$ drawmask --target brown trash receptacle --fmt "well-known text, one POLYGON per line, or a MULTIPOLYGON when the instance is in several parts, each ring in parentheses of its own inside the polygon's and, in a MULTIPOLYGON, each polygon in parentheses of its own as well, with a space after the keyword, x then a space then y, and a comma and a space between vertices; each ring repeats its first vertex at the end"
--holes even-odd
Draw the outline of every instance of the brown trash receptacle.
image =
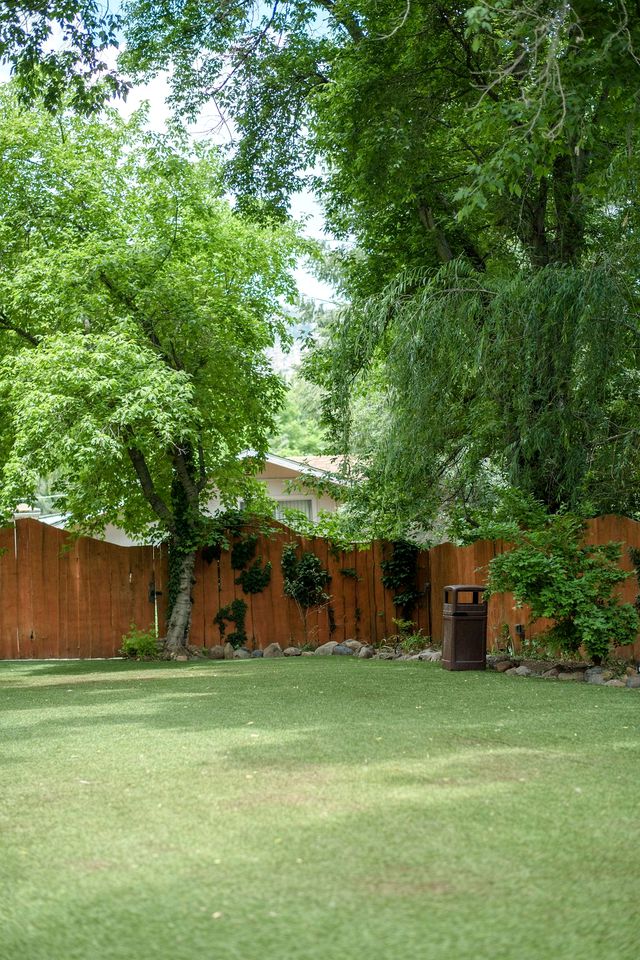
POLYGON ((481 594, 486 590, 483 586, 458 584, 445 586, 444 591, 443 626, 443 643, 442 666, 450 670, 485 670, 486 664, 487 603, 481 600, 481 594))

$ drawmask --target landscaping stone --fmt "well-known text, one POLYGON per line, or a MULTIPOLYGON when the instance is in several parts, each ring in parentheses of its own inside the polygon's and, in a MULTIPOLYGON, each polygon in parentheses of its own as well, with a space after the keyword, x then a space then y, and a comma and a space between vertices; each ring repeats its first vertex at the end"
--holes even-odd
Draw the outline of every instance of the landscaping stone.
POLYGON ((313 656, 314 654, 314 652, 310 650, 305 650, 307 651, 302 651, 301 655, 307 657, 313 656))
POLYGON ((627 688, 640 688, 640 674, 635 676, 629 676, 626 681, 627 688))
POLYGON ((270 644, 264 649, 263 654, 264 658, 274 658, 283 656, 283 652, 281 647, 279 643, 274 642, 270 644))
POLYGON ((506 672, 514 667, 514 665, 511 660, 503 660, 495 663, 495 670, 500 673, 506 672))
POLYGON ((610 671, 605 669, 600 666, 594 666, 585 671, 585 681, 592 684, 603 685, 609 680, 613 678, 613 673, 610 671))
POLYGON ((228 642, 224 646, 223 651, 224 649, 224 660, 230 660, 234 659, 235 653, 234 647, 228 642))
POLYGON ((235 650, 234 659, 251 659, 251 653, 248 649, 244 648, 239 648, 235 650))
POLYGON ((609 680, 605 682, 605 685, 615 687, 626 687, 626 683, 623 679, 616 678, 615 679, 609 680))
POLYGON ((435 662, 441 660, 442 656, 441 651, 434 650, 430 649, 422 650, 418 655, 421 660, 426 661, 430 661, 435 662))
POLYGON ((213 645, 209 650, 209 658, 215 660, 220 660, 224 659, 224 647, 221 645, 213 645))
POLYGON ((364 659, 368 659, 374 657, 374 651, 372 647, 368 645, 363 645, 358 652, 357 657, 364 659))
POLYGON ((175 656, 175 660, 178 662, 188 662, 189 658, 187 654, 179 654, 175 656))
POLYGON ((256 649, 251 652, 252 659, 253 658, 262 658, 263 656, 263 651, 260 649, 256 649))
POLYGON ((345 644, 336 644, 331 652, 333 656, 334 655, 347 655, 354 656, 354 650, 345 644))
POLYGON ((513 666, 505 671, 504 670, 504 675, 507 676, 514 676, 518 675, 517 672, 519 668, 515 666, 513 666))
POLYGON ((532 670, 525 665, 521 665, 515 669, 515 673, 519 676, 527 677, 532 675, 532 670))
POLYGON ((559 670, 554 667, 544 672, 540 675, 544 678, 553 678, 553 679, 557 678, 559 674, 559 670))
POLYGON ((284 656, 288 657, 295 656, 300 656, 302 653, 301 649, 295 646, 290 646, 283 651, 284 656))
POLYGON ((316 648, 313 654, 320 656, 327 655, 331 655, 333 651, 334 647, 338 645, 338 641, 330 641, 316 648))
POLYGON ((352 639, 348 640, 343 644, 353 650, 353 652, 357 654, 359 652, 363 645, 360 641, 352 639))
POLYGON ((558 680, 580 682, 584 682, 585 677, 585 673, 582 671, 572 671, 568 672, 558 672, 558 680))
POLYGON ((395 654, 392 652, 387 650, 383 650, 373 655, 373 659, 386 660, 391 660, 395 659, 395 654))

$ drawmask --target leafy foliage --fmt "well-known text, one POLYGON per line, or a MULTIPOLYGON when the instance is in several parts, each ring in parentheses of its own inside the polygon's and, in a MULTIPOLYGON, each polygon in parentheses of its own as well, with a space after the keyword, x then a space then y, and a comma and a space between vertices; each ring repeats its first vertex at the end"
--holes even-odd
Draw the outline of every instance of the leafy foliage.
POLYGON ((284 580, 284 589, 285 595, 293 599, 299 607, 305 611, 328 602, 330 598, 325 589, 331 578, 327 571, 323 568, 319 557, 310 551, 302 551, 299 557, 295 544, 287 544, 283 547, 281 563, 284 580))
POLYGON ((119 652, 122 656, 135 659, 142 659, 146 660, 159 658, 158 649, 158 643, 154 629, 144 630, 139 630, 132 624, 129 632, 122 637, 122 646, 119 652))
POLYGON ((240 139, 225 171, 245 210, 256 216, 282 215, 301 180, 313 181, 333 232, 351 242, 342 259, 342 284, 353 305, 347 316, 334 316, 331 336, 304 374, 330 393, 330 445, 353 446, 362 409, 376 409, 375 428, 360 437, 370 454, 352 496, 368 507, 375 526, 390 529, 428 523, 444 502, 478 503, 506 485, 517 485, 555 510, 564 504, 634 512, 640 509, 638 443, 638 236, 640 24, 623 0, 568 2, 413 0, 402 12, 393 3, 297 0, 264 8, 246 0, 212 12, 204 2, 167 10, 164 0, 131 0, 127 62, 145 75, 172 64, 175 102, 188 114, 211 96, 236 124, 240 139), (323 175, 307 175, 313 162, 323 175))
POLYGON ((533 619, 544 617, 556 621, 545 638, 551 643, 555 643, 568 653, 576 653, 581 646, 597 662, 607 657, 614 646, 633 643, 640 626, 640 619, 632 604, 620 602, 615 588, 630 575, 619 567, 620 545, 613 543, 597 546, 584 544, 585 525, 583 519, 564 513, 546 517, 546 522, 533 529, 504 530, 514 543, 514 548, 495 557, 489 564, 489 587, 487 597, 495 592, 512 591, 518 605, 529 604, 533 619))
POLYGON ((0 5, 0 62, 10 65, 22 99, 29 103, 39 94, 48 108, 58 108, 64 103, 71 103, 74 109, 85 113, 100 106, 115 93, 126 94, 129 86, 104 59, 107 52, 117 46, 121 17, 95 0, 11 0, 0 5))
POLYGON ((391 556, 381 562, 382 575, 381 579, 385 588, 398 591, 393 598, 393 603, 404 608, 405 619, 399 622, 405 622, 408 615, 414 607, 421 594, 417 587, 417 564, 419 549, 416 545, 399 539, 391 544, 391 556))

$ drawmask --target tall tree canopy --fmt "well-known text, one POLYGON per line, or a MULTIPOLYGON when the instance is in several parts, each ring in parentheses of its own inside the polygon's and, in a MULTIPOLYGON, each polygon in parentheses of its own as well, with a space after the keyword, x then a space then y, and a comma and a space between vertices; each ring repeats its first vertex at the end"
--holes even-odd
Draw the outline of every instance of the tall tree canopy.
POLYGON ((133 534, 146 532, 153 523, 179 559, 180 587, 166 637, 172 650, 183 646, 188 634, 194 550, 213 534, 204 507, 215 489, 229 505, 250 492, 240 452, 250 448, 264 455, 284 389, 265 357, 277 334, 285 335, 282 304, 295 293, 289 271, 295 263, 297 240, 290 228, 253 225, 235 215, 223 197, 216 154, 203 144, 194 152, 176 141, 143 133, 144 116, 125 123, 114 113, 99 121, 20 108, 11 92, 2 92, 0 130, 0 348, 4 357, 0 371, 0 444, 3 466, 2 506, 9 515, 17 502, 34 498, 39 478, 55 472, 61 507, 84 532, 100 531, 107 522, 117 523, 133 534))
POLYGON ((354 306, 335 327, 325 354, 314 359, 315 377, 333 390, 335 420, 344 420, 354 394, 374 393, 385 404, 384 423, 367 469, 385 503, 423 520, 445 496, 473 498, 511 482, 553 507, 590 501, 596 509, 638 510, 638 443, 638 133, 640 77, 640 7, 636 0, 491 0, 462 4, 449 0, 292 0, 265 5, 245 0, 223 5, 196 0, 130 0, 127 6, 129 48, 125 62, 142 76, 171 65, 176 104, 189 114, 211 97, 233 119, 239 139, 227 172, 242 207, 250 213, 286 212, 290 194, 310 177, 324 202, 330 229, 356 244, 345 256, 345 285, 354 306))
POLYGON ((0 64, 9 64, 22 99, 27 101, 38 95, 49 108, 57 108, 64 102, 81 111, 93 110, 115 93, 125 93, 128 85, 107 62, 106 53, 117 46, 120 18, 110 7, 108 1, 90 0, 8 0, 0 4, 0 64))

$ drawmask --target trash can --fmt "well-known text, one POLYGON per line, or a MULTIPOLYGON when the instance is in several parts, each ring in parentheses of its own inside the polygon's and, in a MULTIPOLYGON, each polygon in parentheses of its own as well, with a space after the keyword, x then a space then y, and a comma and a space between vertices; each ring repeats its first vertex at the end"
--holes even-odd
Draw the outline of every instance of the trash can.
POLYGON ((443 628, 443 644, 442 667, 451 670, 485 670, 486 664, 487 603, 480 600, 485 588, 478 585, 453 584, 444 587, 443 628))

